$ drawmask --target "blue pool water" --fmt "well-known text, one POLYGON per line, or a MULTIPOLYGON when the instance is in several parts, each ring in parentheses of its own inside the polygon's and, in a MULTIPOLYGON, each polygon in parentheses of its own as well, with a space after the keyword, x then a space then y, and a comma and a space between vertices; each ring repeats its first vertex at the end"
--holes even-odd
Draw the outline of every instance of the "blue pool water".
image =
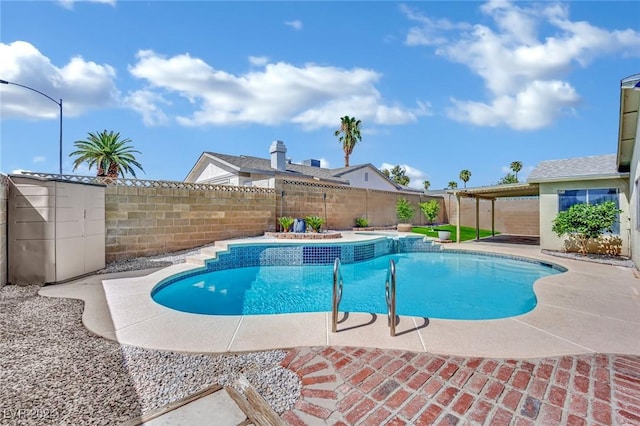
MULTIPOLYGON (((343 299, 339 311, 386 314, 385 283, 390 258, 396 262, 397 278, 397 314, 430 318, 459 319, 497 319, 523 314, 533 309, 537 303, 532 285, 538 279, 561 271, 539 263, 475 254, 432 252, 428 253, 400 253, 381 256, 369 260, 342 265, 341 269, 344 281, 343 299)), ((294 266, 254 266, 208 272, 179 279, 167 285, 158 285, 151 295, 157 303, 184 312, 221 315, 245 315, 331 311, 333 264, 294 266)))

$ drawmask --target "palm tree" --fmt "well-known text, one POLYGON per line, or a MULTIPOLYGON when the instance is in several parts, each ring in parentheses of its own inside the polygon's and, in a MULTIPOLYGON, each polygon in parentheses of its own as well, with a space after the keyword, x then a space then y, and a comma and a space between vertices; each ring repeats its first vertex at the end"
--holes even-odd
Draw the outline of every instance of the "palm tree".
POLYGON ((456 189, 458 186, 457 182, 453 181, 450 181, 447 188, 450 189, 456 189))
POLYGON ((515 178, 517 184, 518 181, 518 172, 522 170, 523 165, 521 161, 512 161, 510 165, 511 170, 515 173, 515 178))
POLYGON ((460 180, 462 180, 464 184, 464 188, 466 189, 466 184, 469 180, 471 176, 471 172, 468 170, 465 169, 461 171, 459 175, 460 180))
POLYGON ((341 124, 340 128, 334 132, 334 136, 339 136, 339 142, 342 143, 345 156, 345 167, 349 167, 349 157, 352 153, 357 142, 362 140, 360 130, 361 122, 354 117, 345 116, 340 118, 341 124))
POLYGON ((126 171, 136 177, 133 165, 144 172, 142 167, 133 154, 140 152, 127 145, 132 141, 129 138, 121 139, 119 132, 114 132, 105 130, 98 133, 93 133, 89 132, 87 140, 83 140, 75 141, 74 144, 77 149, 68 156, 77 156, 73 164, 74 170, 84 162, 87 162, 90 170, 94 165, 97 167, 97 176, 104 177, 117 178, 119 174, 123 177, 126 171))
POLYGON ((423 182, 424 190, 427 191, 428 191, 431 185, 430 181, 426 180, 424 181, 423 182))

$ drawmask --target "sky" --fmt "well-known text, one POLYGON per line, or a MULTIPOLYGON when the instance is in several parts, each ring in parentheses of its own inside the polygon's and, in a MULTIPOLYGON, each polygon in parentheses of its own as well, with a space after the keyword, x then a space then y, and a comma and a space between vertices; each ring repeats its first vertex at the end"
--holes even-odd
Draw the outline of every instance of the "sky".
POLYGON ((325 168, 344 167, 344 150, 334 135, 344 114, 362 120, 362 139, 350 156, 350 165, 371 163, 378 168, 404 167, 414 188, 423 188, 423 181, 429 181, 432 190, 445 188, 452 180, 463 186, 458 176, 463 168, 472 172, 467 187, 493 185, 506 175, 512 161, 522 161, 521 182, 540 161, 616 153, 621 79, 640 71, 640 1, 511 2, 507 1, 352 2, 310 1, 283 2, 165 1, 5 1, 0 1, 0 79, 36 89, 52 99, 13 84, 0 84, 0 173, 9 174, 21 171, 59 172, 59 98, 63 106, 62 173, 96 175, 84 164, 73 170, 74 142, 87 139, 88 133, 111 129, 130 141, 145 172, 137 170, 137 178, 182 181, 204 151, 268 158, 272 140, 284 141, 288 156, 295 163, 317 158, 325 168))

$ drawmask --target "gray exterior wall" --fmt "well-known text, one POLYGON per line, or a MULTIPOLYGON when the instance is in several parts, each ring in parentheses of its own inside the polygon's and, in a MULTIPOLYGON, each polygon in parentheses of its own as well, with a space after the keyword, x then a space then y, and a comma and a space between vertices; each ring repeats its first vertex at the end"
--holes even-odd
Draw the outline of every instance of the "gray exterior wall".
POLYGON ((559 237, 552 231, 552 222, 559 210, 558 190, 565 190, 604 188, 619 188, 619 206, 623 211, 620 216, 620 230, 619 241, 613 241, 609 244, 605 242, 597 252, 608 253, 618 246, 617 254, 629 256, 630 238, 629 201, 629 184, 627 179, 617 178, 614 179, 602 179, 540 183, 540 245, 541 249, 560 251, 567 250, 576 252, 577 248, 567 242, 567 236, 559 237))

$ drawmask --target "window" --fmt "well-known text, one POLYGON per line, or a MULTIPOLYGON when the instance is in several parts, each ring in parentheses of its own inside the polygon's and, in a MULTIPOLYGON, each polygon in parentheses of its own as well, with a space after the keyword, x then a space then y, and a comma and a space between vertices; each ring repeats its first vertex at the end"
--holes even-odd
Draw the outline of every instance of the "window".
POLYGON ((365 182, 369 181, 368 180, 369 175, 368 172, 365 172, 364 177, 365 182))
MULTIPOLYGON (((561 190, 558 192, 559 206, 559 211, 565 211, 573 205, 582 203, 597 204, 608 201, 613 201, 618 209, 619 205, 618 188, 595 188, 593 189, 567 190, 561 190)), ((620 222, 619 216, 612 228, 614 234, 620 234, 620 222)))

